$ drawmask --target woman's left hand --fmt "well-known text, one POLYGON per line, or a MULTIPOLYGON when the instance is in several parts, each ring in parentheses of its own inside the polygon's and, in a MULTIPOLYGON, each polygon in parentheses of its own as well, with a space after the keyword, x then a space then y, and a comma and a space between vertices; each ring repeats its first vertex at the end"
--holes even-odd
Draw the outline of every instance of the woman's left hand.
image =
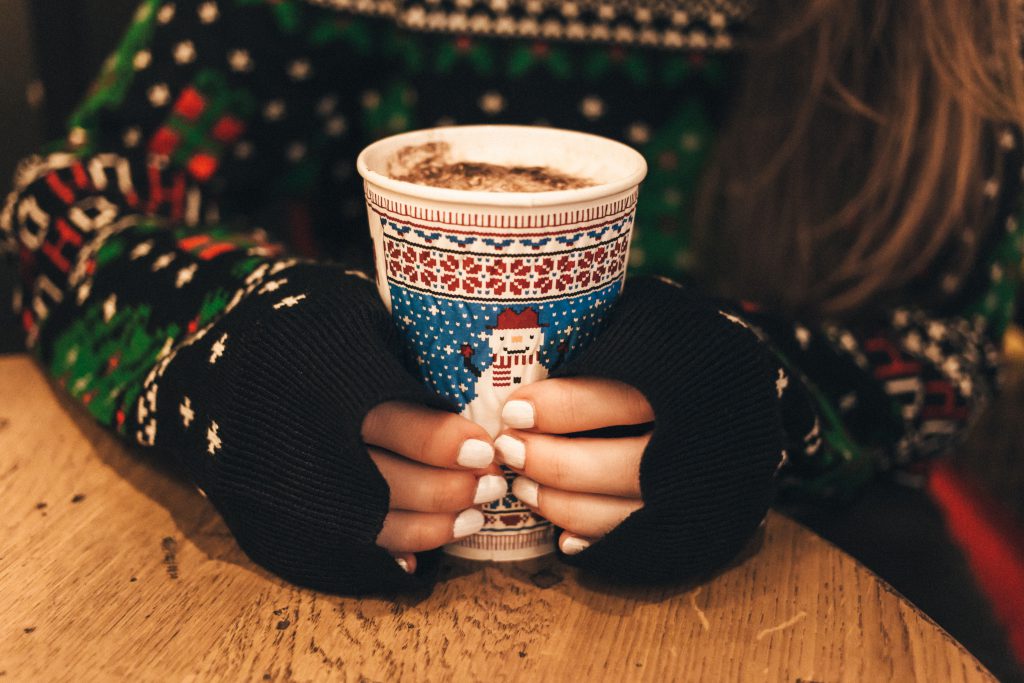
POLYGON ((525 386, 511 395, 504 407, 502 417, 508 428, 494 441, 499 460, 519 474, 511 490, 523 503, 563 530, 558 545, 565 554, 578 554, 616 527, 631 514, 642 507, 639 473, 641 458, 651 437, 649 430, 642 435, 614 438, 565 435, 613 427, 648 424, 654 421, 654 411, 642 393, 627 384, 604 379, 582 377, 549 379, 525 386))

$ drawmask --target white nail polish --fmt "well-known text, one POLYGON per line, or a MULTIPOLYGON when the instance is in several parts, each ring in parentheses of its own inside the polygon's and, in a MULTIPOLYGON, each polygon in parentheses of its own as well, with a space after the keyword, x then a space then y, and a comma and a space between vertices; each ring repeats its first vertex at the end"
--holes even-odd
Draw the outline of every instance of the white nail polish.
POLYGON ((399 567, 406 573, 410 573, 408 561, 404 558, 398 557, 395 560, 399 567))
POLYGON ((477 439, 468 439, 461 445, 457 459, 457 463, 461 466, 474 469, 488 466, 494 460, 494 449, 492 445, 485 441, 477 439))
POLYGON ((523 400, 513 400, 508 402, 503 406, 502 413, 502 420, 509 427, 517 429, 528 429, 534 426, 535 420, 534 407, 530 402, 523 400))
POLYGON ((474 499, 474 504, 479 504, 491 502, 499 499, 505 495, 508 489, 506 480, 503 476, 497 475, 485 475, 479 479, 474 499))
POLYGON ((533 507, 538 507, 538 494, 539 486, 537 482, 522 476, 518 476, 513 482, 512 489, 513 494, 521 501, 527 505, 533 507))
POLYGON ((523 469, 525 465, 526 454, 525 453, 525 443, 520 440, 508 435, 503 435, 496 439, 494 445, 497 452, 504 464, 515 469, 523 469))
POLYGON ((477 532, 481 529, 484 523, 484 515, 480 510, 474 509, 468 509, 457 515, 453 528, 453 535, 455 539, 459 539, 468 536, 477 532))
POLYGON ((570 536, 565 538, 561 545, 562 552, 567 555, 575 555, 590 547, 590 543, 580 537, 570 536))

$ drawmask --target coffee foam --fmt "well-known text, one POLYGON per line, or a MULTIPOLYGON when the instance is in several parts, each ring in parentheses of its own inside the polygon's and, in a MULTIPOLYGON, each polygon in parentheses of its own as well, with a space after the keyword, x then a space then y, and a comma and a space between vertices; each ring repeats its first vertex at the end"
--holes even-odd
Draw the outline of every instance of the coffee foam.
POLYGON ((498 192, 545 192, 590 187, 598 184, 589 179, 570 175, 547 166, 510 166, 471 161, 453 161, 449 143, 441 141, 408 146, 398 150, 388 164, 388 175, 394 179, 417 184, 459 190, 498 192))

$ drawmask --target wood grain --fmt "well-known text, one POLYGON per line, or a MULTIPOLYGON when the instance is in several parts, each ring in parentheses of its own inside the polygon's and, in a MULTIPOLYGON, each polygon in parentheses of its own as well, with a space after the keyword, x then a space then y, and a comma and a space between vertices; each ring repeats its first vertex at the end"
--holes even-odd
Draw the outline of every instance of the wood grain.
POLYGON ((710 681, 985 681, 995 680, 960 644, 853 559, 790 520, 772 513, 759 552, 703 586, 625 590, 595 584, 551 559, 500 567, 450 560, 433 595, 398 600, 343 598, 295 588, 255 566, 240 552, 212 507, 191 487, 143 455, 128 451, 59 396, 24 355, 0 360, 0 681, 126 680, 145 681, 266 680, 278 681, 509 680, 710 681))

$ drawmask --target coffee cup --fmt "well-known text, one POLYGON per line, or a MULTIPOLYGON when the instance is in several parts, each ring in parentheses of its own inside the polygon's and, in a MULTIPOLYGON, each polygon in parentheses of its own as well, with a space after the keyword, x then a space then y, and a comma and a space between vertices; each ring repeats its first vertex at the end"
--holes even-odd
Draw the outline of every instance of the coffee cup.
MULTIPOLYGON (((495 438, 504 429, 500 414, 507 398, 521 386, 544 378, 570 360, 597 335, 624 283, 639 186, 647 171, 644 158, 630 147, 605 138, 578 132, 537 126, 483 125, 434 128, 404 133, 379 140, 361 151, 356 167, 363 178, 378 290, 403 338, 410 370, 495 438), (484 165, 499 175, 529 170, 531 180, 546 184, 551 177, 571 188, 517 191, 515 182, 501 190, 462 189, 426 184, 435 180, 464 188, 463 176, 425 178, 395 164, 411 151, 431 148, 442 150, 449 172, 465 162, 477 170, 484 165)), ((502 500, 482 506, 486 522, 479 533, 445 547, 449 554, 479 560, 521 560, 554 552, 554 527, 514 498, 510 491, 502 500)))

